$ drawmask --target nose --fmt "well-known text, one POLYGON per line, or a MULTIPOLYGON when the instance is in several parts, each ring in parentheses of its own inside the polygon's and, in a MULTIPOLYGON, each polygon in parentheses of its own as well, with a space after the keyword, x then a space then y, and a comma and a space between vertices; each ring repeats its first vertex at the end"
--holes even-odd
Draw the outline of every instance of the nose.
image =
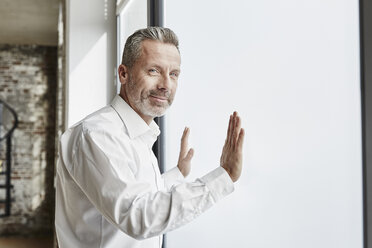
POLYGON ((158 90, 166 91, 167 92, 170 88, 171 83, 171 79, 169 75, 166 75, 162 76, 158 83, 157 88, 158 86, 158 90))

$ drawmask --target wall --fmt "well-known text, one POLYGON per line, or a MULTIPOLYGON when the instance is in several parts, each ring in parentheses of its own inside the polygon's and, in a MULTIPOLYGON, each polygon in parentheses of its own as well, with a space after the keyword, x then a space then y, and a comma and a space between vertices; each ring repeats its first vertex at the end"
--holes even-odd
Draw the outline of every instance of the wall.
MULTIPOLYGON (((57 79, 56 75, 57 67, 57 48, 53 46, 19 45, 0 45, 0 98, 14 108, 18 115, 19 125, 13 134, 12 181, 14 188, 12 192, 13 199, 11 217, 0 218, 0 235, 24 235, 51 234, 53 229, 54 213, 54 190, 53 186, 54 168, 54 158, 56 94, 57 79)), ((0 197, 3 198, 4 192, 0 189, 0 197)))
POLYGON ((0 14, 1 18, 0 27, 0 44, 35 44, 49 46, 53 46, 57 45, 57 26, 58 6, 59 0, 4 0, 0 2, 0 14))

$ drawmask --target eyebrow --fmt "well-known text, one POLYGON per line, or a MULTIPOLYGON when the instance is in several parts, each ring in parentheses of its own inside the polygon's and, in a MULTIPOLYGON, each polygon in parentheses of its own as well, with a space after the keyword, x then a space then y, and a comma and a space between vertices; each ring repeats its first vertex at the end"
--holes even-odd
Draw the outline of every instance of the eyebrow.
MULTIPOLYGON (((150 64, 147 66, 151 67, 155 67, 155 68, 163 70, 163 67, 157 64, 150 64)), ((181 72, 181 71, 180 67, 179 67, 169 70, 173 72, 175 71, 179 73, 181 72)))

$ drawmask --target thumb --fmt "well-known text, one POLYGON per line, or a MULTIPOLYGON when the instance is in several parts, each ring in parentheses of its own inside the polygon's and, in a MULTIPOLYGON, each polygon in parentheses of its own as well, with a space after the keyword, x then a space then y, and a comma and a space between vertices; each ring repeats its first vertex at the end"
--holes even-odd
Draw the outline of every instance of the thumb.
POLYGON ((186 161, 190 161, 192 158, 194 154, 194 149, 193 148, 189 149, 189 150, 185 158, 186 161))

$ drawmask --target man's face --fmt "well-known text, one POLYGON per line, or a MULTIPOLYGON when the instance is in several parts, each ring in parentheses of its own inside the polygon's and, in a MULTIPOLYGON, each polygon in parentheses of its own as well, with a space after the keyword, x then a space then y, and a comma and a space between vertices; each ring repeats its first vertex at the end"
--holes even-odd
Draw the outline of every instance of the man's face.
POLYGON ((149 124, 155 117, 163 115, 168 107, 172 104, 176 91, 178 78, 180 71, 180 55, 177 49, 174 45, 151 40, 146 40, 142 42, 142 48, 141 55, 136 61, 132 68, 128 68, 122 65, 119 68, 119 74, 122 85, 120 94, 129 105, 149 124))

